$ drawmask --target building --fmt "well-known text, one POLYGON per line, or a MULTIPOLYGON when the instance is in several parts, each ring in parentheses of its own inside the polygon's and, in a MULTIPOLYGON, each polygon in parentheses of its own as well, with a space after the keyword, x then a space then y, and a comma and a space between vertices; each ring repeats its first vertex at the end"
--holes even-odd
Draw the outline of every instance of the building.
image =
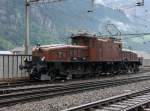
POLYGON ((14 54, 10 51, 0 51, 0 55, 4 54, 6 55, 10 55, 14 54))
MULTIPOLYGON (((15 55, 20 54, 24 54, 24 47, 17 47, 11 50, 11 52, 15 55)), ((30 47, 29 50, 29 54, 33 53, 32 52, 32 47, 30 47)))

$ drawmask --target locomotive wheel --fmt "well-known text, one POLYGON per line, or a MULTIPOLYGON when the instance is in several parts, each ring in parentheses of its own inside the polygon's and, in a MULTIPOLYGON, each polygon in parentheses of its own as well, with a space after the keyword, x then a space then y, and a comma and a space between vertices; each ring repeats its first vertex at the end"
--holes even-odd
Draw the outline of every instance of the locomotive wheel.
POLYGON ((127 70, 127 73, 130 74, 131 72, 131 70, 130 66, 127 70))
POLYGON ((74 75, 70 74, 66 77, 66 80, 72 80, 73 76, 74 75))
POLYGON ((56 73, 52 72, 50 74, 49 72, 50 81, 54 81, 55 79, 55 74, 56 73))
POLYGON ((128 73, 131 74, 134 72, 133 68, 130 66, 128 70, 128 73))

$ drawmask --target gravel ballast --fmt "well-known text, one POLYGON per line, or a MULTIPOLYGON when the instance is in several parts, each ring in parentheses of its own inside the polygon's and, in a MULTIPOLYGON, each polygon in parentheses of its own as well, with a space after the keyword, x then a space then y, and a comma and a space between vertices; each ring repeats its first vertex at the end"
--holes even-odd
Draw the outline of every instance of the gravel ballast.
POLYGON ((115 87, 111 87, 107 88, 84 92, 75 94, 62 96, 59 96, 45 100, 33 102, 31 102, 23 104, 16 104, 18 105, 2 108, 1 107, 0 111, 59 111, 63 109, 65 109, 69 107, 75 106, 87 103, 94 101, 96 101, 100 99, 102 99, 113 96, 124 93, 130 91, 139 90, 144 88, 145 87, 149 87, 150 81, 150 80, 145 81, 136 83, 135 83, 124 85, 119 86, 115 87))

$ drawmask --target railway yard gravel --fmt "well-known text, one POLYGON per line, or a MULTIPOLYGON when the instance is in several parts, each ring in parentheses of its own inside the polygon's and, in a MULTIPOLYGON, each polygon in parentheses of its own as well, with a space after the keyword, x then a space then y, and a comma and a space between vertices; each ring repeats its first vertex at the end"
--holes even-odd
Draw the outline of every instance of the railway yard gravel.
POLYGON ((130 91, 132 91, 142 89, 145 87, 149 87, 150 83, 150 80, 145 81, 136 83, 134 83, 128 84, 119 86, 106 88, 102 89, 100 89, 89 91, 84 92, 75 94, 67 95, 63 96, 59 96, 45 100, 38 101, 26 103, 24 104, 18 104, 13 106, 1 108, 0 111, 59 111, 66 108, 83 104, 93 101, 94 101, 105 98, 116 95, 130 91))

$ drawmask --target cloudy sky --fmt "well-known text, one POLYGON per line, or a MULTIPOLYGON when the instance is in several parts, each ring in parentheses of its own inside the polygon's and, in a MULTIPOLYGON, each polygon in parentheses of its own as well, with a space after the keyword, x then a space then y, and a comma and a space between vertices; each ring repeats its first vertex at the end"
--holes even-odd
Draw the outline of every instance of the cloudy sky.
POLYGON ((145 19, 145 15, 146 16, 150 17, 150 0, 144 0, 144 6, 139 7, 135 6, 137 2, 143 1, 141 0, 95 0, 96 5, 97 4, 100 4, 111 8, 121 10, 129 16, 141 16, 142 18, 142 15, 145 19))

